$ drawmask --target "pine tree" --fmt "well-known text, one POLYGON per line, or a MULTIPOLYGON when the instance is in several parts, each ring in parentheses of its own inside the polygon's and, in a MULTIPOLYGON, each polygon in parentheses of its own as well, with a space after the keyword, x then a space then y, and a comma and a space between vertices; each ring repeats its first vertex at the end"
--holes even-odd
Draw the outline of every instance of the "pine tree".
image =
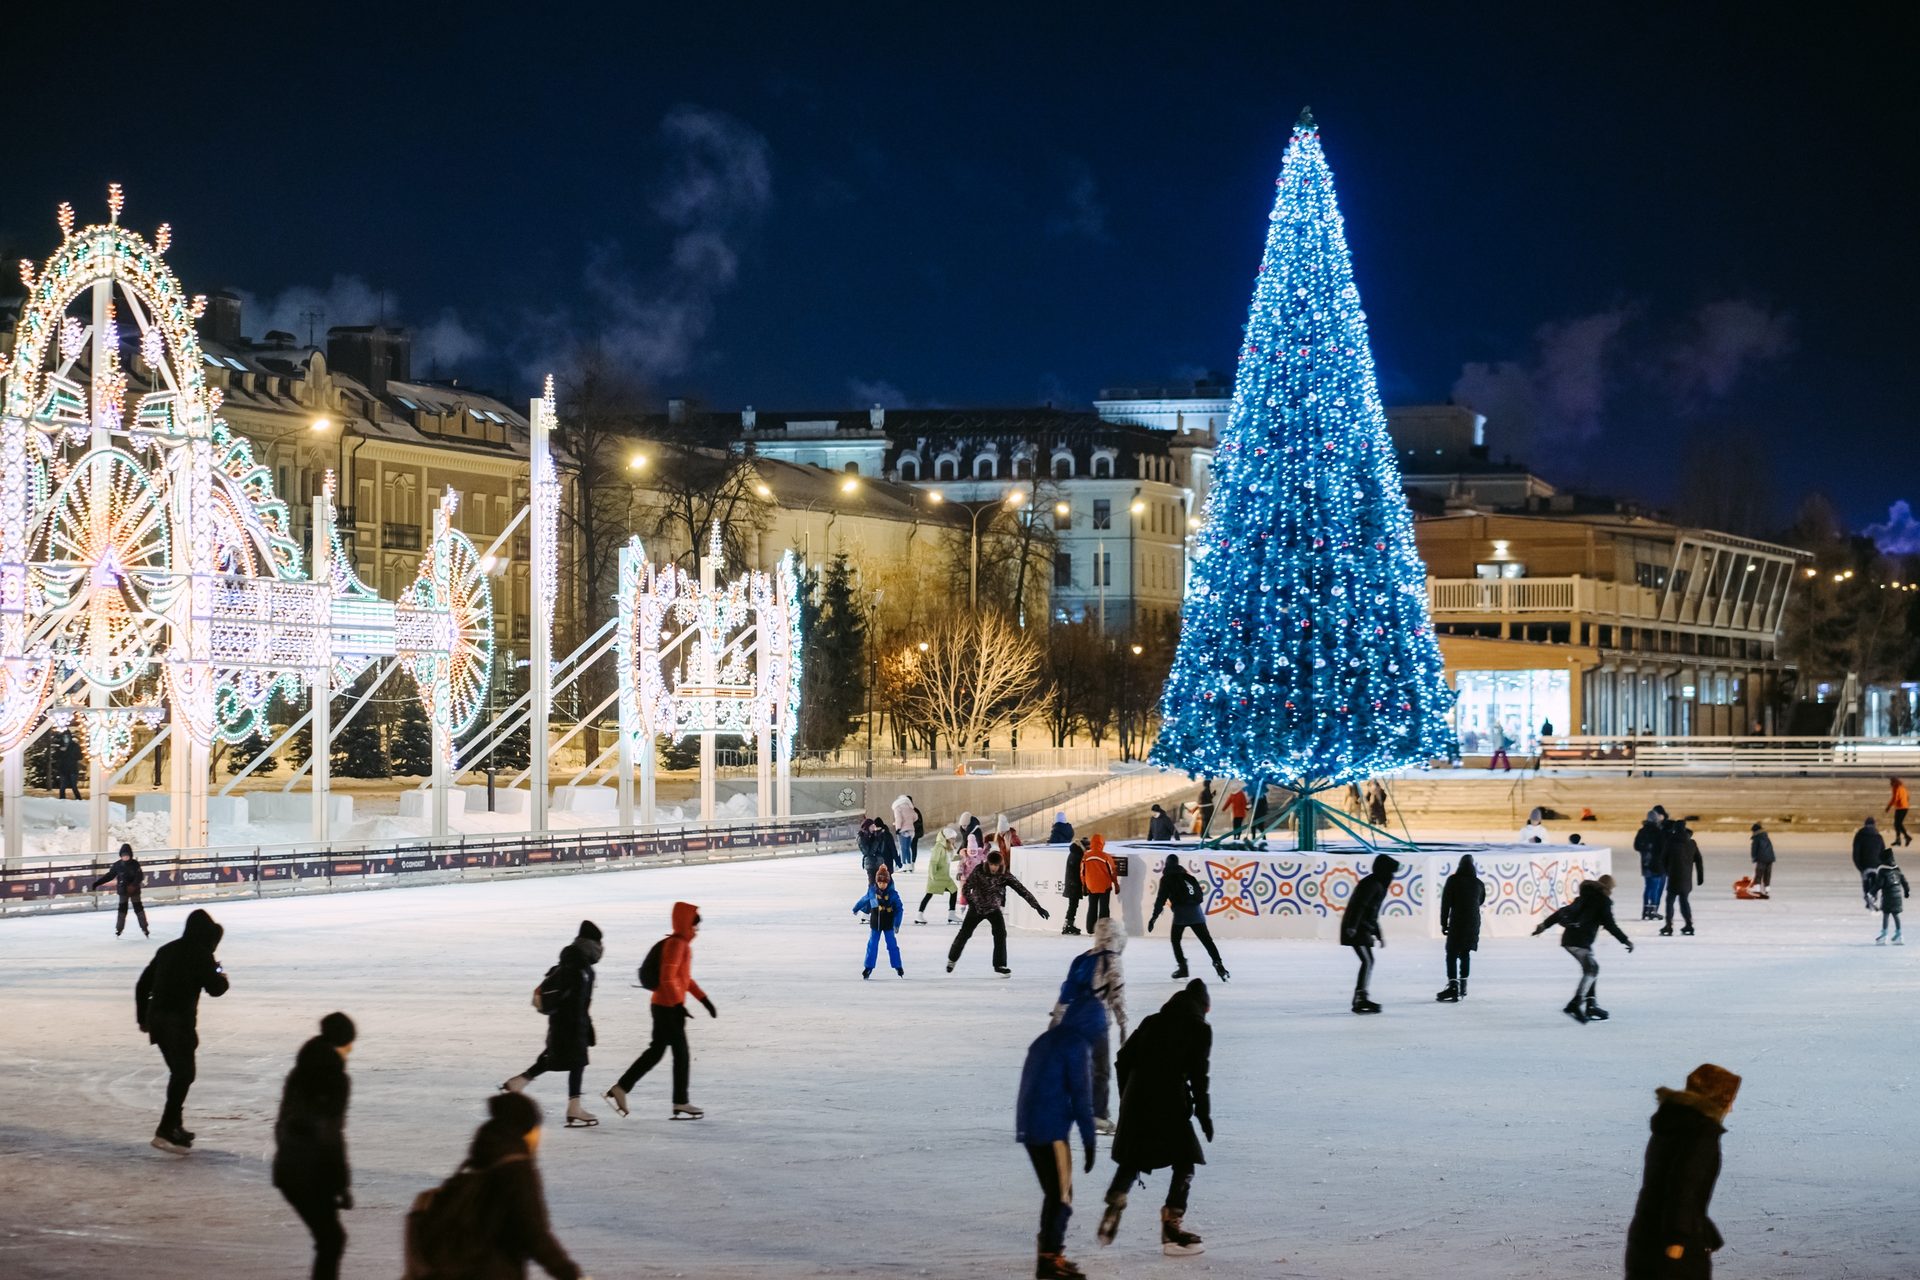
MULTIPOLYGON (((1198 536, 1177 656, 1162 698, 1162 729, 1150 759, 1192 773, 1278 783, 1300 796, 1458 750, 1447 716, 1452 703, 1426 601, 1425 576, 1387 427, 1331 174, 1311 115, 1303 112, 1285 156, 1240 356, 1232 408, 1218 447, 1203 528, 1198 536)), ((1312 847, 1311 804, 1301 846, 1312 847)))
POLYGON ((802 593, 802 683, 800 745, 803 749, 830 750, 843 744, 865 712, 867 689, 867 619, 858 599, 854 576, 845 553, 835 556, 821 575, 812 574, 802 593))
POLYGON ((433 728, 422 701, 408 697, 402 702, 399 717, 392 734, 390 752, 392 773, 399 776, 426 777, 433 773, 433 728))
POLYGON ((341 720, 364 692, 369 676, 363 675, 346 690, 334 695, 330 709, 334 729, 330 765, 332 776, 346 778, 383 778, 392 776, 378 726, 374 721, 372 705, 366 707, 343 726, 341 720))
POLYGON ((234 747, 227 763, 227 769, 230 774, 238 774, 258 757, 266 756, 249 776, 258 776, 274 773, 278 767, 278 760, 267 752, 269 739, 256 730, 234 747))

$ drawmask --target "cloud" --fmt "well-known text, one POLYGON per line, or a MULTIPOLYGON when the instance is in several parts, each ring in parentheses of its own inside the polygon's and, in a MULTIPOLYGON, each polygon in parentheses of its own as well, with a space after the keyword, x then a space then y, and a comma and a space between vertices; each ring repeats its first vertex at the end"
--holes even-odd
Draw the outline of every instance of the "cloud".
POLYGON ((885 380, 868 380, 851 377, 846 383, 850 398, 857 407, 866 408, 876 405, 886 409, 898 409, 910 407, 910 403, 906 395, 894 384, 885 380))
POLYGON ((414 371, 418 376, 439 377, 450 376, 479 357, 487 349, 484 340, 461 320, 453 308, 446 308, 433 322, 414 328, 412 335, 412 359, 414 371))
MULTIPOLYGON (((359 276, 342 273, 325 286, 296 285, 264 298, 241 289, 234 292, 241 298, 243 330, 257 341, 274 330, 293 334, 297 342, 324 346, 328 327, 407 323, 397 295, 376 288, 359 276)), ((485 353, 489 344, 452 309, 446 307, 430 323, 409 325, 413 342, 413 371, 416 376, 453 376, 485 353)))
POLYGON ((1672 368, 1677 386, 1683 395, 1703 395, 1717 399, 1726 397, 1751 366, 1776 361, 1792 353, 1797 343, 1791 318, 1744 299, 1726 299, 1705 304, 1691 317, 1691 332, 1673 352, 1672 368))
POLYGON ((1065 209, 1050 216, 1047 223, 1048 234, 1058 237, 1083 237, 1096 243, 1109 243, 1113 239, 1107 228, 1108 210, 1099 195, 1097 182, 1090 168, 1083 162, 1075 161, 1069 167, 1069 180, 1065 209))
POLYGON ((1534 358, 1525 362, 1467 363, 1453 388, 1453 400, 1486 415, 1503 440, 1516 447, 1531 443, 1567 445, 1589 442, 1601 433, 1610 386, 1609 372, 1614 348, 1632 313, 1628 307, 1615 308, 1541 326, 1534 332, 1534 358))
POLYGON ((1867 525, 1862 531, 1864 535, 1872 539, 1880 552, 1887 555, 1907 555, 1920 554, 1920 521, 1907 500, 1898 500, 1891 505, 1886 522, 1867 525))

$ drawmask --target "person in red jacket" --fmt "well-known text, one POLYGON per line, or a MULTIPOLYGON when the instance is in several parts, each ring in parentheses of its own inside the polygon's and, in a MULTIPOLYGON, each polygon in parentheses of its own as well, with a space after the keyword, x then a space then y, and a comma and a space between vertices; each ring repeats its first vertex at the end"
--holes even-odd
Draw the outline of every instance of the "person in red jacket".
POLYGON ((691 945, 702 919, 695 904, 677 901, 672 908, 673 931, 662 943, 658 982, 651 995, 652 1039, 647 1049, 628 1066, 616 1085, 603 1095, 623 1117, 629 1114, 628 1095, 633 1086, 668 1053, 672 1053, 673 1119, 698 1119, 705 1113, 689 1102, 689 1051, 685 1027, 690 1015, 685 1006, 689 993, 703 1005, 711 1017, 717 1017, 716 1006, 691 976, 691 945))

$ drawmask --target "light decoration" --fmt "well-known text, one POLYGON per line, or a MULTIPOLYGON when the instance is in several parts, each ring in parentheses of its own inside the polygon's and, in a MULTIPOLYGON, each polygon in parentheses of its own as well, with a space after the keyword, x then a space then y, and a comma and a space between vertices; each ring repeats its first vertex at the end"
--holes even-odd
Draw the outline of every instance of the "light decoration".
POLYGON ((1312 115, 1303 112, 1286 151, 1242 346, 1231 410, 1215 456, 1213 481, 1184 601, 1180 642, 1162 699, 1162 727, 1150 759, 1186 772, 1281 784, 1300 796, 1458 751, 1446 714, 1452 703, 1425 598, 1425 576, 1387 427, 1331 174, 1312 115))
MULTIPOLYGON (((544 537, 541 545, 547 550, 543 561, 531 566, 531 571, 539 576, 543 591, 537 598, 552 602, 558 600, 558 530, 562 493, 562 485, 549 449, 540 454, 534 463, 535 474, 530 477, 530 515, 544 537)), ((557 423, 557 406, 553 374, 548 373, 544 382, 543 394, 536 410, 543 415, 549 433, 557 423)), ((533 625, 540 629, 549 654, 552 641, 552 616, 548 609, 535 609, 533 625)))

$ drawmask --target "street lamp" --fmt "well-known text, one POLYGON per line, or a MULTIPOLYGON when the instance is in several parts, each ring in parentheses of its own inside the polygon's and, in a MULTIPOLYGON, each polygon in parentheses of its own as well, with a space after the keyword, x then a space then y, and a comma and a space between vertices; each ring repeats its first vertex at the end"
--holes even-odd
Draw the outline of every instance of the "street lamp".
MULTIPOLYGON (((1001 499, 984 503, 962 503, 971 511, 970 532, 970 612, 978 613, 977 588, 979 537, 978 521, 981 514, 999 509, 1003 504, 1009 508, 1017 508, 1025 497, 1017 488, 1008 491, 1001 499)), ((932 497, 935 502, 944 500, 939 491, 934 491, 932 497)))

